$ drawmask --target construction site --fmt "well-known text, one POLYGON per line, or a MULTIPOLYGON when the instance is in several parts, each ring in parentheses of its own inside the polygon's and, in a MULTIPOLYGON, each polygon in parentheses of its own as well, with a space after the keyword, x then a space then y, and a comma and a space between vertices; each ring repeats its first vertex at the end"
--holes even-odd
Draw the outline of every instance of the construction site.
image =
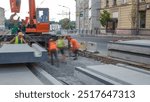
MULTIPOLYGON (((10 16, 9 23, 10 27, 12 28, 11 31, 4 27, 5 21, 4 9, 0 7, 0 17, 0 61, 0 85, 150 85, 150 36, 116 36, 112 35, 108 36, 82 36, 79 34, 63 34, 61 35, 51 34, 49 22, 50 22, 49 18, 50 14, 49 12, 49 8, 36 8, 36 0, 28 0, 29 10, 29 15, 24 19, 20 21, 14 19, 17 13, 20 13, 21 4, 21 0, 9 0, 10 4, 10 8, 12 15, 10 16), (65 52, 66 56, 66 63, 60 62, 51 64, 51 58, 48 52, 48 43, 49 39, 53 39, 57 40, 59 36, 70 36, 76 39, 80 44, 80 46, 77 60, 74 60, 72 56, 69 56, 70 52, 66 48, 65 52), (12 39, 16 37, 17 32, 16 28, 20 28, 23 33, 24 38, 26 43, 23 44, 11 43, 12 39)), ((59 60, 62 56, 58 53, 59 60)), ((69 42, 66 42, 66 46, 68 46, 69 42)))

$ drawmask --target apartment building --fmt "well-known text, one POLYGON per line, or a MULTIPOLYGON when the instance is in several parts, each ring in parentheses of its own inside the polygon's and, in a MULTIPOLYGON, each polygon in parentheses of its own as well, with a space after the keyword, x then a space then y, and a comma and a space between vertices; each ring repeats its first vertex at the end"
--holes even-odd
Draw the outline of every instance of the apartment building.
POLYGON ((89 23, 88 16, 88 7, 89 9, 88 5, 89 7, 88 3, 89 5, 89 0, 76 0, 76 28, 77 28, 79 33, 83 33, 86 32, 86 31, 89 27, 88 21, 89 23))
POLYGON ((78 30, 80 34, 94 34, 98 33, 100 26, 99 18, 100 14, 99 9, 100 9, 99 5, 100 7, 100 0, 76 0, 76 27, 78 30))
POLYGON ((100 19, 99 21, 100 17, 100 11, 99 13, 100 7, 100 0, 89 0, 89 17, 88 15, 89 19, 89 29, 91 32, 91 34, 99 34, 100 32, 99 33, 100 29, 100 19))
MULTIPOLYGON (((110 31, 110 33, 123 34, 138 34, 142 35, 143 34, 150 35, 150 4, 150 0, 117 0, 101 0, 100 7, 100 11, 102 14, 103 10, 107 10, 111 15, 111 19, 108 23, 108 27, 106 28, 112 29, 107 31, 110 31)), ((103 33, 107 33, 108 35, 108 32, 106 32, 105 28, 101 26, 101 32, 103 33)))
POLYGON ((0 30, 4 30, 5 28, 5 19, 4 8, 1 8, 0 6, 0 30))

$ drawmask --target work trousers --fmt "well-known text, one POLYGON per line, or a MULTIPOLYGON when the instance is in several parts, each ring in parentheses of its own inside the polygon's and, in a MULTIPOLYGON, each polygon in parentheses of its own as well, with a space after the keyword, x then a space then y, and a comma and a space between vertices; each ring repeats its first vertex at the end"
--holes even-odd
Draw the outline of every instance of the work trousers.
POLYGON ((57 64, 57 66, 59 66, 59 62, 57 52, 56 50, 51 50, 53 51, 50 51, 51 60, 51 64, 54 65, 54 56, 57 64))
POLYGON ((74 53, 74 56, 77 60, 78 55, 78 51, 80 50, 76 49, 72 52, 74 53))

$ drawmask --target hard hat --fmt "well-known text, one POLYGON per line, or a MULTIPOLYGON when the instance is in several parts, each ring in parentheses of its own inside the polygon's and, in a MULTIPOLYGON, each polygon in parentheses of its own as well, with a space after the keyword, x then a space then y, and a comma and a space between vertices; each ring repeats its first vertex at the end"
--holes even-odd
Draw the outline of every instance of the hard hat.
POLYGON ((24 36, 24 35, 21 31, 20 33, 19 31, 18 36, 24 36))

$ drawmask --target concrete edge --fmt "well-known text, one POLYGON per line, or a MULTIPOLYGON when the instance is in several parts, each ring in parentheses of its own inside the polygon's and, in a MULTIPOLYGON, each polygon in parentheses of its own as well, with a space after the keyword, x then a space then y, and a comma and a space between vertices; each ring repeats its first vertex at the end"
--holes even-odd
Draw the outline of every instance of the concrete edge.
POLYGON ((77 68, 76 66, 75 71, 77 71, 90 77, 93 79, 97 80, 98 81, 107 85, 121 85, 121 83, 116 82, 112 80, 100 75, 91 71, 84 68, 78 67, 77 68))
POLYGON ((57 80, 52 76, 45 71, 41 68, 36 66, 36 67, 29 68, 31 69, 33 73, 37 75, 37 77, 39 77, 41 81, 45 84, 50 85, 64 85, 62 83, 57 80))
POLYGON ((115 65, 118 65, 116 66, 127 68, 131 70, 132 70, 143 73, 144 74, 150 75, 150 71, 138 68, 139 67, 135 67, 130 65, 119 63, 115 65))

